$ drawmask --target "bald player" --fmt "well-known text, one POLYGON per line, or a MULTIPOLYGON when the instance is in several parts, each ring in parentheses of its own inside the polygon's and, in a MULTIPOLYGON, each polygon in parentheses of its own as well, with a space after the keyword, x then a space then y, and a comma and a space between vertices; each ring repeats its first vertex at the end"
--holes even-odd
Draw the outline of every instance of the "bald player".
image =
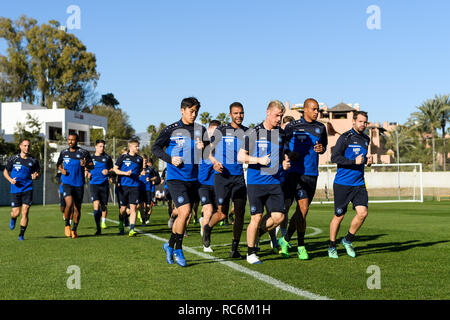
POLYGON ((314 196, 317 184, 318 174, 319 154, 325 153, 328 141, 326 129, 324 125, 317 121, 319 113, 319 103, 314 99, 310 98, 305 100, 303 117, 299 120, 293 121, 286 126, 285 131, 291 162, 291 167, 286 177, 285 185, 286 211, 288 212, 292 203, 295 199, 298 206, 296 211, 290 221, 286 235, 279 239, 279 244, 281 248, 281 255, 286 258, 289 257, 288 249, 292 246, 289 242, 296 230, 298 234, 298 258, 301 260, 308 260, 309 256, 305 247, 304 240, 306 225, 306 219, 309 209, 310 204, 314 196))

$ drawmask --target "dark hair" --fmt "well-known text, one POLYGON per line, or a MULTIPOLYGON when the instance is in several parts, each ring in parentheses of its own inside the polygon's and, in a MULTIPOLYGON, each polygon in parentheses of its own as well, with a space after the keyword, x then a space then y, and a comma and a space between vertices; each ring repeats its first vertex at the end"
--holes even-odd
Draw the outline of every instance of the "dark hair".
POLYGON ((356 120, 358 116, 358 115, 362 115, 368 119, 368 113, 364 111, 354 111, 353 116, 353 120, 356 120))
POLYGON ((69 132, 68 136, 75 136, 77 141, 78 141, 79 136, 78 133, 74 132, 70 133, 69 132))
POLYGON ((139 140, 135 139, 130 139, 128 142, 128 144, 138 144, 139 145, 140 144, 139 140))
POLYGON ((222 123, 218 120, 211 120, 209 124, 210 128, 212 126, 220 126, 221 124, 222 123))
POLYGON ((144 159, 149 160, 149 156, 148 158, 147 154, 143 154, 142 157, 144 159))
POLYGON ((243 105, 239 102, 234 102, 230 105, 229 109, 231 114, 231 111, 233 107, 238 107, 244 109, 243 105))
POLYGON ((97 139, 95 144, 98 145, 99 143, 103 143, 105 146, 106 144, 105 140, 101 139, 97 139))
POLYGON ((197 98, 193 97, 189 97, 182 100, 181 105, 181 109, 191 108, 197 105, 199 110, 201 106, 200 103, 197 98))
POLYGON ((284 123, 288 123, 294 121, 295 119, 291 116, 285 116, 282 120, 283 125, 284 123))
POLYGON ((23 138, 22 140, 21 138, 21 141, 19 145, 21 144, 25 141, 28 141, 31 145, 31 140, 27 138, 23 138))

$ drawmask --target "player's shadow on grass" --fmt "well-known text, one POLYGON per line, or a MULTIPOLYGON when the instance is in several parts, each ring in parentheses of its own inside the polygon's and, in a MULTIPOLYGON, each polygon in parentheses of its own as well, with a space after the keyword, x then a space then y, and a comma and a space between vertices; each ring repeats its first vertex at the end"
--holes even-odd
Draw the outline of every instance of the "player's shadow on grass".
POLYGON ((364 246, 355 247, 356 254, 360 256, 363 255, 379 253, 394 252, 399 252, 408 250, 416 248, 424 248, 436 245, 437 244, 446 243, 450 242, 450 240, 446 240, 430 242, 420 242, 420 240, 411 240, 403 242, 396 242, 380 243, 368 244, 364 246))
MULTIPOLYGON (((323 257, 328 257, 329 239, 323 236, 319 236, 315 237, 305 238, 305 245, 307 250, 309 254, 310 260, 323 257)), ((376 234, 374 235, 365 235, 359 236, 355 239, 358 243, 362 243, 376 240, 388 234, 376 234)), ((274 260, 287 259, 273 253, 273 251, 263 248, 258 255, 262 258, 263 257, 273 256, 274 257, 264 259, 265 261, 270 260, 274 260)), ((290 242, 292 244, 292 248, 289 249, 290 256, 291 258, 296 257, 297 253, 297 238, 292 238, 290 242)), ((342 249, 345 253, 345 249, 340 245, 340 241, 342 237, 337 238, 338 251, 342 249)), ((359 247, 355 247, 355 250, 359 256, 359 247)))

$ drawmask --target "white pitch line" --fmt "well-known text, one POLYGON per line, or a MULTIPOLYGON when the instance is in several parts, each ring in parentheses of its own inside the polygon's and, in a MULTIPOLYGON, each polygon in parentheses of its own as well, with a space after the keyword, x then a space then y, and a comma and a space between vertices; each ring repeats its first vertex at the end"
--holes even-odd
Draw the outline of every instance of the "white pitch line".
MULTIPOLYGON (((302 289, 297 288, 271 277, 264 274, 247 268, 240 265, 236 263, 212 256, 208 254, 203 253, 186 246, 183 246, 183 250, 200 257, 206 259, 215 261, 231 268, 237 271, 248 275, 256 279, 266 283, 284 291, 297 295, 297 296, 312 300, 332 300, 325 296, 321 296, 302 289)), ((141 234, 162 242, 167 242, 168 240, 164 238, 154 235, 150 233, 139 233, 141 234)), ((118 222, 107 218, 106 220, 114 223, 118 224, 118 222)), ((135 228, 136 232, 141 230, 135 228)), ((92 215, 94 213, 88 213, 92 215)))

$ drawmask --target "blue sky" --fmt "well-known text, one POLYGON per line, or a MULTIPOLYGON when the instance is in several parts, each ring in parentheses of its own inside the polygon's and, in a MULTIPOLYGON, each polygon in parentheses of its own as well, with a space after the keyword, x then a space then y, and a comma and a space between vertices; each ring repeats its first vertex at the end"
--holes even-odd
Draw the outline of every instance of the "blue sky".
POLYGON ((313 97, 331 107, 343 101, 347 103, 359 103, 362 109, 368 111, 370 121, 393 121, 403 123, 421 102, 437 94, 450 93, 450 18, 450 1, 426 1, 408 0, 385 1, 371 0, 322 1, 208 0, 174 1, 27 1, 17 0, 2 4, 0 16, 16 19, 23 14, 37 19, 40 23, 55 19, 65 25, 70 15, 66 11, 70 5, 78 5, 81 11, 81 29, 68 30, 75 34, 97 58, 98 71, 101 75, 97 88, 98 95, 112 92, 120 102, 137 132, 145 131, 148 124, 171 123, 179 119, 179 103, 184 96, 196 96, 202 103, 201 112, 208 111, 214 116, 221 112, 226 112, 231 102, 238 101, 244 103, 246 114, 245 123, 257 123, 263 119, 268 102, 273 99, 301 104, 307 97, 313 97), (369 30, 365 24, 371 15, 365 12, 371 4, 380 7, 381 30, 369 30))

